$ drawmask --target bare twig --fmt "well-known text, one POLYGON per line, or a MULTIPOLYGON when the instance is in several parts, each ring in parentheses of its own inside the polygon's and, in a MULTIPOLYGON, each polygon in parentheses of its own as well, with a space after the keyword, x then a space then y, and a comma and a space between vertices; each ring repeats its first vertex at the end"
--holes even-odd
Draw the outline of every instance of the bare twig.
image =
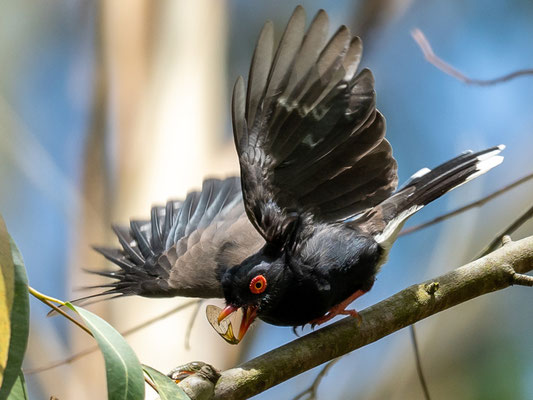
POLYGON ((421 362, 421 358, 418 344, 416 332, 414 324, 409 326, 409 330, 411 335, 411 339, 413 346, 416 363, 416 368, 419 380, 421 384, 425 399, 430 400, 431 399, 428 387, 425 378, 421 362))
POLYGON ((320 384, 322 380, 327 373, 333 366, 335 364, 339 361, 341 357, 339 357, 328 362, 321 370, 315 378, 311 386, 294 397, 293 400, 299 400, 303 398, 307 395, 306 400, 317 400, 317 391, 320 384))
POLYGON ((533 206, 532 206, 522 214, 514 221, 501 233, 495 238, 492 241, 486 248, 482 250, 478 256, 477 255, 475 259, 482 257, 488 254, 496 249, 502 244, 503 238, 510 235, 514 232, 527 221, 531 218, 533 218, 533 206))
POLYGON ((83 330, 90 335, 93 336, 92 332, 90 330, 54 304, 51 302, 55 302, 64 305, 65 303, 61 301, 48 296, 41 293, 36 290, 30 286, 28 286, 28 290, 30 294, 64 317, 66 318, 83 330))
POLYGON ((185 343, 184 345, 187 350, 191 349, 190 348, 190 338, 192 330, 194 326, 194 323, 201 307, 203 303, 202 299, 198 300, 197 300, 195 308, 190 318, 185 335, 185 343))
MULTIPOLYGON (((42 302, 72 322, 77 326, 83 330, 92 337, 94 338, 94 336, 90 330, 74 319, 69 315, 50 301, 49 299, 53 301, 57 302, 65 306, 65 303, 61 301, 48 296, 41 293, 29 286, 28 287, 29 293, 42 302)), ((145 375, 144 381, 152 387, 158 393, 157 387, 156 389, 145 375)))
MULTIPOLYGON (((100 348, 95 345, 72 355, 62 360, 56 361, 44 366, 31 369, 24 370, 24 374, 28 375, 40 373, 66 364, 69 364, 77 360, 98 350, 100 348)), ((120 333, 123 336, 127 336, 136 332, 150 325, 190 306, 201 301, 198 300, 192 300, 182 304, 168 311, 150 319, 131 328, 120 333)), ((58 308, 62 312, 62 310, 58 308)))
POLYGON ((158 394, 159 394, 159 391, 153 382, 146 376, 144 376, 144 379, 147 384, 158 394))
POLYGON ((467 211, 473 208, 479 207, 491 200, 524 183, 532 179, 533 179, 533 173, 532 173, 488 195, 478 200, 461 207, 450 212, 444 214, 424 223, 414 226, 405 229, 400 232, 399 236, 410 234, 450 218, 467 211))
POLYGON ((533 276, 529 276, 529 275, 515 273, 513 277, 513 283, 517 285, 527 286, 529 287, 533 287, 533 276))
POLYGON ((215 399, 231 400, 248 398, 308 370, 377 340, 427 317, 481 295, 506 288, 514 284, 516 274, 524 274, 533 269, 533 236, 519 241, 512 242, 484 257, 439 277, 410 287, 360 312, 363 320, 361 324, 354 323, 353 319, 348 317, 318 330, 229 370, 223 372, 215 387, 215 399))
POLYGON ((508 235, 504 235, 501 240, 502 246, 504 246, 512 242, 512 240, 510 236, 508 235))
POLYGON ((420 29, 416 28, 410 33, 420 48, 427 61, 443 72, 467 84, 482 86, 487 86, 505 82, 521 76, 533 75, 533 69, 526 69, 518 70, 513 72, 496 78, 484 80, 470 78, 465 75, 454 67, 444 61, 435 54, 429 42, 420 29))

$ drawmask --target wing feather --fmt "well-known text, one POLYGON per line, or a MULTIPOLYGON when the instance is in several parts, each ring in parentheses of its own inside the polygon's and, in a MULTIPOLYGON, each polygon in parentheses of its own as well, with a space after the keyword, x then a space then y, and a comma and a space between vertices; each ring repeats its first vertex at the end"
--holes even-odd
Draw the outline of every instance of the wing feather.
POLYGON ((264 96, 270 69, 272 62, 272 57, 274 42, 274 38, 273 25, 271 21, 267 21, 260 34, 257 45, 255 49, 250 68, 249 74, 246 109, 246 119, 248 122, 248 128, 252 130, 252 124, 254 123, 256 114, 261 101, 264 96))
POLYGON ((269 21, 261 32, 252 62, 246 97, 243 80, 238 80, 234 88, 233 113, 234 135, 241 168, 242 187, 246 213, 255 228, 269 242, 282 242, 293 215, 312 215, 315 220, 326 222, 341 221, 381 202, 395 190, 397 182, 396 164, 392 156, 392 150, 385 138, 385 120, 377 110, 373 75, 368 69, 356 74, 362 54, 361 39, 352 36, 348 28, 342 25, 327 41, 328 17, 324 11, 319 11, 304 35, 304 11, 298 6, 289 21, 278 47, 273 51, 273 26, 269 21))
POLYGON ((236 265, 264 245, 264 241, 251 224, 245 214, 239 178, 234 177, 223 180, 211 179, 204 181, 201 191, 189 193, 184 201, 168 201, 165 207, 157 206, 152 208, 150 221, 131 221, 129 229, 117 226, 114 229, 122 248, 94 247, 98 252, 118 266, 119 270, 99 271, 89 271, 114 280, 97 286, 105 291, 82 298, 87 301, 95 297, 112 295, 139 295, 149 297, 162 297, 181 296, 210 298, 223 296, 219 276, 223 270, 236 265))

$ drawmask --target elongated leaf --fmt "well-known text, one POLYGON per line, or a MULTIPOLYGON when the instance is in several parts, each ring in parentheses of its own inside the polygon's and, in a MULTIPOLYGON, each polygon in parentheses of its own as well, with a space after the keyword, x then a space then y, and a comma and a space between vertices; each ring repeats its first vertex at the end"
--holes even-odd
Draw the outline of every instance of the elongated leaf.
POLYGON ((11 335, 11 325, 10 321, 12 308, 14 299, 14 290, 15 286, 14 269, 9 237, 5 224, 0 216, 0 306, 0 385, 2 384, 4 372, 7 365, 8 352, 11 335))
POLYGON ((156 370, 148 366, 142 365, 144 370, 158 389, 159 395, 161 400, 190 400, 190 397, 171 379, 167 376, 156 370))
POLYGON ((6 398, 9 400, 28 400, 28 395, 25 382, 24 376, 22 372, 23 371, 19 371, 19 374, 13 386, 12 387, 8 397, 6 398))
POLYGON ((3 375, 2 385, 0 389, 0 400, 6 399, 10 393, 20 373, 22 364, 28 341, 29 327, 29 298, 27 286, 27 277, 21 254, 12 239, 7 232, 4 222, 0 215, 0 245, 2 254, 0 258, 4 288, 0 295, 0 305, 1 313, 9 312, 9 327, 4 326, 4 319, 0 328, 0 343, 3 350, 1 354, 5 356, 5 351, 7 347, 7 363, 1 364, 3 375), (9 248, 10 257, 6 255, 6 242, 9 248))
POLYGON ((82 308, 66 302, 66 305, 80 315, 94 336, 103 354, 105 362, 108 396, 108 400, 140 400, 144 399, 144 378, 142 368, 137 357, 131 348, 125 340, 112 326, 102 319, 94 314, 82 308))

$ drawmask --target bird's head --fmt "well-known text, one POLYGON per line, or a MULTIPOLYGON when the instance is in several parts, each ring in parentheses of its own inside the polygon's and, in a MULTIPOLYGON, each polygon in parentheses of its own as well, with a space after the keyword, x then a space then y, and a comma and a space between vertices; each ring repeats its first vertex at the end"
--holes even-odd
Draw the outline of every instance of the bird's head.
POLYGON ((283 252, 271 253, 264 249, 244 260, 241 264, 228 269, 222 276, 221 281, 226 302, 226 306, 218 317, 218 323, 242 307, 244 313, 237 338, 240 341, 256 317, 271 310, 283 298, 283 294, 290 283, 290 272, 285 263, 286 258, 283 252))

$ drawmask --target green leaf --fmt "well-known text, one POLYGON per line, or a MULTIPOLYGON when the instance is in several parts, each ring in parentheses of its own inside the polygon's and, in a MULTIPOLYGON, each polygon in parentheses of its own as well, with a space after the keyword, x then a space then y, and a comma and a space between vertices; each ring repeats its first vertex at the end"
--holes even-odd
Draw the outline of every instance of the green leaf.
POLYGON ((0 386, 2 382, 5 369, 7 364, 9 344, 11 336, 11 310, 13 305, 14 297, 15 280, 14 275, 14 268, 9 238, 4 221, 0 218, 0 307, 0 386))
POLYGON ((109 400, 140 400, 144 399, 144 378, 141 365, 137 357, 131 348, 122 336, 109 324, 104 320, 92 313, 80 307, 75 306, 67 302, 66 305, 80 315, 92 333, 98 344, 103 354, 106 368, 107 388, 109 400))
POLYGON ((161 400, 190 400, 190 398, 172 379, 151 367, 143 365, 143 369, 150 378, 155 385, 158 390, 159 395, 161 400))
POLYGON ((0 294, 0 369, 2 385, 0 389, 0 400, 6 399, 19 376, 28 341, 29 327, 29 299, 26 273, 21 254, 7 231, 4 222, 0 215, 0 262, 2 280, 0 294), (9 320, 7 325, 5 319, 9 312, 9 320))
POLYGON ((12 386, 11 391, 6 399, 11 400, 28 400, 29 398, 27 392, 24 376, 22 372, 23 371, 19 371, 19 375, 18 375, 14 385, 12 386))

